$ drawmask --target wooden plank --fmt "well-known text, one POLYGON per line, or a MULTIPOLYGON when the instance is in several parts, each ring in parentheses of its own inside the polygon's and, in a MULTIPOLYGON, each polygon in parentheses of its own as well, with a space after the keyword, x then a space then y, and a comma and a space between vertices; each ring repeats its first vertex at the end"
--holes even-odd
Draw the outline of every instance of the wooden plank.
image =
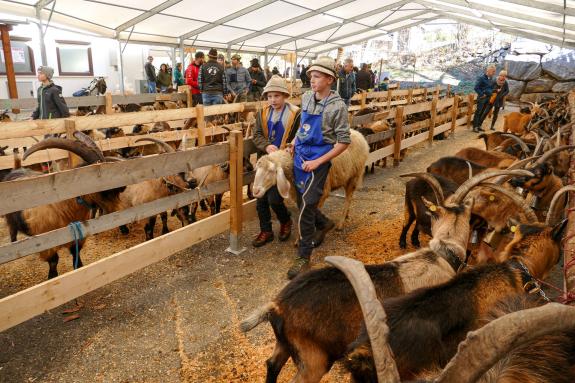
POLYGON ((407 103, 410 104, 412 103, 413 97, 413 88, 410 88, 407 96, 407 103))
POLYGON ((403 134, 402 133, 404 113, 404 107, 400 106, 396 109, 395 124, 394 150, 394 166, 398 166, 400 159, 400 154, 402 142, 402 138, 403 134))
POLYGON ((198 146, 202 146, 206 144, 205 135, 206 124, 204 112, 204 107, 202 104, 198 104, 195 108, 196 111, 197 129, 198 142, 198 146))
POLYGON ((380 132, 366 136, 365 137, 366 141, 370 144, 382 141, 391 138, 395 136, 395 129, 391 129, 389 130, 380 132))
POLYGON ((391 109, 386 111, 380 112, 374 114, 373 119, 375 121, 391 119, 395 117, 395 109, 391 109))
POLYGON ((396 90, 392 91, 392 97, 401 97, 408 96, 409 92, 409 90, 408 89, 404 89, 402 90, 396 90))
POLYGON ((428 144, 431 146, 433 142, 434 132, 436 123, 437 113, 438 96, 437 93, 431 103, 431 108, 430 112, 431 116, 429 125, 428 144))
POLYGON ((455 95, 454 97, 454 101, 453 106, 451 113, 451 132, 452 136, 450 137, 454 138, 455 136, 455 131, 457 124, 457 120, 459 105, 459 96, 455 95))
POLYGON ((367 93, 367 97, 368 99, 377 98, 385 98, 388 96, 388 92, 386 91, 380 91, 376 92, 369 92, 367 93))
POLYGON ((230 169, 229 183, 230 197, 230 232, 234 235, 240 235, 242 226, 242 213, 241 209, 243 197, 242 177, 241 176, 243 172, 243 137, 241 132, 233 131, 230 135, 229 157, 230 169))
POLYGON ((120 162, 95 164, 79 168, 41 176, 0 183, 0 193, 3 197, 0 201, 0 215, 32 207, 51 203, 90 193, 105 190, 173 174, 208 165, 225 162, 229 156, 229 144, 225 142, 191 150, 143 157, 120 162))
POLYGON ((459 126, 466 125, 467 121, 467 116, 457 119, 456 123, 458 127, 459 126))
POLYGON ((367 94, 366 92, 362 92, 360 95, 360 110, 362 110, 366 108, 366 99, 367 94))
POLYGON ((0 99, 0 109, 4 110, 7 109, 35 109, 38 103, 36 98, 26 98, 22 99, 0 99))
POLYGON ((404 112, 406 116, 412 114, 418 113, 431 110, 431 102, 425 102, 421 103, 404 106, 404 112))
POLYGON ((426 92, 426 89, 424 88, 420 88, 416 89, 413 89, 413 96, 417 96, 422 95, 426 92))
POLYGON ((391 103, 392 93, 393 93, 392 89, 388 86, 387 97, 387 106, 386 104, 387 109, 390 109, 391 107, 391 103))
POLYGON ((403 99, 399 99, 401 100, 395 100, 388 103, 388 104, 390 107, 392 106, 401 105, 405 105, 407 104, 407 100, 403 99))
POLYGON ((114 112, 112 97, 111 93, 107 92, 105 96, 105 113, 108 114, 113 114, 114 112))
POLYGON ((403 140, 400 147, 401 149, 402 150, 418 144, 427 140, 428 138, 428 132, 424 132, 417 135, 407 138, 403 140))
MULTIPOLYGON (((156 200, 123 210, 104 215, 81 223, 81 227, 85 237, 103 232, 124 225, 144 219, 153 215, 193 203, 199 201, 207 196, 226 192, 230 188, 227 179, 203 186, 200 190, 196 189, 184 192, 156 200)), ((0 251, 0 264, 12 261, 25 256, 72 242, 74 238, 68 226, 38 235, 25 238, 19 241, 1 246, 0 251)), ((248 177, 247 181, 252 182, 248 177)))
POLYGON ((467 121, 467 128, 471 127, 472 120, 473 116, 473 107, 474 101, 473 94, 469 94, 468 96, 468 100, 467 121))
POLYGON ((434 136, 436 136, 446 131, 451 129, 451 122, 446 122, 448 123, 445 123, 435 127, 434 130, 434 136))
MULTIPOLYGON (((225 211, 146 242, 140 244, 88 265, 39 284, 0 300, 0 332, 5 330, 78 297, 164 259, 175 253, 226 231, 229 227, 229 210, 225 211)), ((243 204, 246 216, 254 216, 256 200, 243 204)))
POLYGON ((77 108, 82 106, 86 107, 93 106, 98 106, 105 105, 105 96, 96 95, 98 96, 93 96, 71 97, 66 97, 65 99, 66 103, 69 108, 77 108))
POLYGON ((371 164, 372 163, 394 154, 394 145, 392 144, 393 145, 389 145, 370 153, 366 162, 366 166, 371 164))
MULTIPOLYGON (((65 119, 66 138, 71 140, 75 140, 74 133, 76 132, 75 125, 75 120, 65 119)), ((67 152, 68 154, 68 166, 69 168, 73 168, 81 164, 83 160, 79 157, 71 152, 67 152)))
POLYGON ((437 112, 441 112, 444 109, 452 106, 454 101, 454 99, 452 98, 443 98, 445 99, 438 100, 437 105, 437 109, 436 107, 437 112))
POLYGON ((430 118, 425 120, 420 121, 407 125, 406 124, 403 128, 403 134, 405 135, 414 131, 415 131, 427 128, 430 126, 430 118))
POLYGON ((359 116, 353 116, 350 124, 352 128, 353 127, 354 127, 375 121, 374 120, 375 113, 370 113, 370 114, 359 116))

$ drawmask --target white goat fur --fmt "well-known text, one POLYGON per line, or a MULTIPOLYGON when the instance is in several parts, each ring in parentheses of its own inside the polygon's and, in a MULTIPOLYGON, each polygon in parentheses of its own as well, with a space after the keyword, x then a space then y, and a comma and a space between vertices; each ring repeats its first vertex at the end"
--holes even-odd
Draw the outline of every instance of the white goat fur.
MULTIPOLYGON (((331 161, 332 165, 325 184, 322 198, 319 203, 320 208, 329 195, 331 191, 343 187, 345 191, 345 202, 341 219, 336 228, 341 229, 348 214, 353 194, 356 189, 361 186, 364 173, 364 169, 369 153, 369 146, 361 133, 351 129, 351 143, 345 151, 331 161)), ((290 195, 295 201, 295 192, 293 166, 293 160, 290 154, 282 149, 262 157, 257 162, 253 189, 255 197, 261 197, 272 186, 277 185, 281 195, 286 199, 290 195)))

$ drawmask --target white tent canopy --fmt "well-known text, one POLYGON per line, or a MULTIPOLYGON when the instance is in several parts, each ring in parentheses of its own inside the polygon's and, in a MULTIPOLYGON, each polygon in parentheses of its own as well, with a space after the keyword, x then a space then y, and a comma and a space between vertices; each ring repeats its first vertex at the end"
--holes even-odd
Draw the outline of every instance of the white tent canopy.
POLYGON ((192 46, 274 53, 296 52, 313 56, 344 46, 361 42, 405 28, 438 19, 449 19, 568 48, 575 48, 575 0, 338 0, 221 0, 217 2, 192 0, 4 0, 0 2, 0 12, 39 19, 91 32, 101 36, 131 41, 174 46, 192 46))

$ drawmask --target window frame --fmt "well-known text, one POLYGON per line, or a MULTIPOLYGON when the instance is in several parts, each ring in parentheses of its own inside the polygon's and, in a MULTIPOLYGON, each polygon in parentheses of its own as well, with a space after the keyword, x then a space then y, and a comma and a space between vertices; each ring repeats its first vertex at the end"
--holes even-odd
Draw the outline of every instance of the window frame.
POLYGON ((60 47, 56 45, 56 52, 59 76, 80 76, 93 77, 94 75, 92 55, 91 47, 89 42, 72 41, 64 40, 56 40, 55 43, 63 45, 68 45, 87 46, 88 62, 89 68, 89 72, 68 72, 62 71, 61 59, 60 54, 60 47))
MULTIPOLYGON (((36 71, 34 53, 33 49, 27 44, 25 44, 28 50, 30 60, 30 64, 29 71, 23 72, 15 72, 15 76, 22 76, 35 75, 36 71)), ((19 42, 26 43, 32 40, 31 38, 20 37, 16 36, 10 36, 10 42, 19 42)), ((0 71, 0 75, 5 76, 7 75, 6 70, 0 71)), ((12 48, 12 43, 11 46, 12 48)))

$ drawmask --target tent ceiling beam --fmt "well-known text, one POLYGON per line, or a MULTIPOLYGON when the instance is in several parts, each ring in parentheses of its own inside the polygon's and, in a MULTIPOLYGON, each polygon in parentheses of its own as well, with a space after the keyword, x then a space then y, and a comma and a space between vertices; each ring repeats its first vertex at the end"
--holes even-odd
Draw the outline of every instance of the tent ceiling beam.
POLYGON ((198 35, 223 24, 227 22, 235 19, 257 10, 277 1, 279 0, 265 0, 257 2, 257 3, 226 16, 208 24, 204 26, 191 31, 181 36, 182 39, 187 39, 195 35, 198 35))
POLYGON ((40 9, 41 9, 53 2, 55 0, 39 0, 34 6, 35 8, 40 9))
POLYGON ((551 4, 545 1, 533 0, 505 0, 505 2, 512 3, 524 6, 557 13, 561 14, 565 14, 569 16, 575 16, 575 8, 565 8, 561 5, 551 4))
POLYGON ((320 28, 313 30, 307 32, 275 43, 271 44, 266 47, 270 48, 273 47, 280 46, 320 33, 331 29, 340 27, 347 24, 384 12, 391 10, 395 8, 400 7, 410 2, 412 0, 402 0, 386 6, 378 8, 373 10, 356 16, 348 19, 344 19, 342 23, 336 22, 320 28))
POLYGON ((333 3, 320 8, 316 10, 305 13, 301 15, 282 22, 265 28, 257 32, 252 33, 233 40, 228 43, 233 45, 245 40, 248 40, 284 27, 309 18, 323 13, 332 9, 337 8, 350 3, 354 2, 356 0, 340 0, 333 3))
POLYGON ((167 0, 153 8, 130 20, 126 22, 115 28, 115 32, 119 33, 151 17, 172 6, 182 1, 183 0, 167 0))

